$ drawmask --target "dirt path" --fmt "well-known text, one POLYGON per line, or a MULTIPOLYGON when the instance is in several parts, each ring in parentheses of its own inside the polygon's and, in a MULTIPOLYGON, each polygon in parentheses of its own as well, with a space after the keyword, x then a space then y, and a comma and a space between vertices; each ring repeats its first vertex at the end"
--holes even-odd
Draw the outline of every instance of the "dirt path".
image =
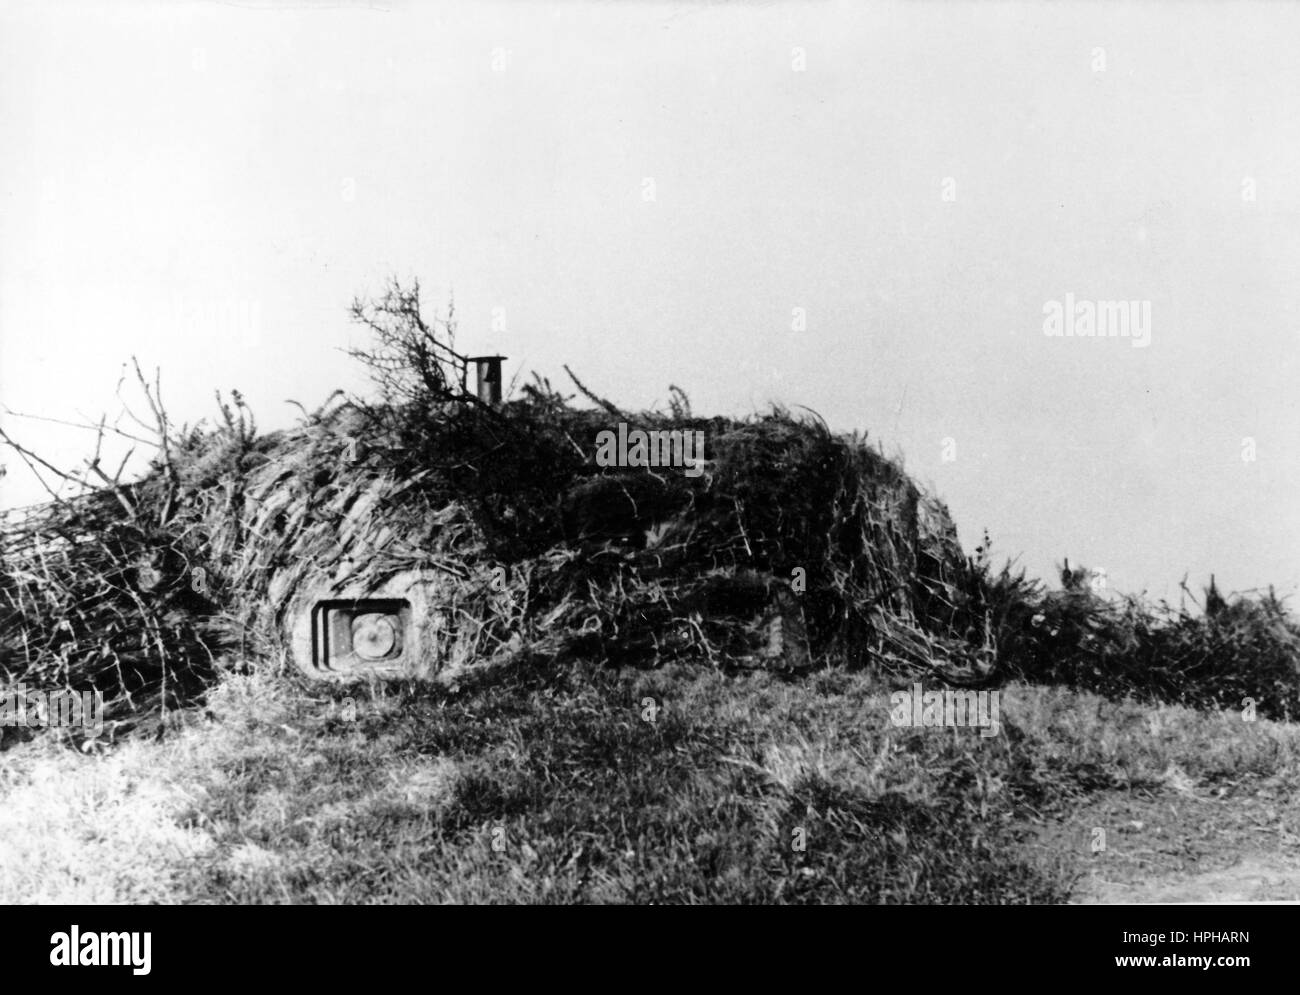
POLYGON ((1079 879, 1072 902, 1081 904, 1114 903, 1300 901, 1300 806, 1290 785, 1276 779, 1257 779, 1230 786, 1200 787, 1173 770, 1158 790, 1108 793, 1087 803, 1068 819, 1047 829, 1038 843, 1074 861, 1079 879))
POLYGON ((1075 902, 1081 904, 1110 903, 1211 903, 1277 901, 1300 902, 1300 864, 1261 854, 1241 860, 1228 868, 1200 873, 1157 876, 1144 881, 1109 881, 1099 874, 1082 880, 1075 902))

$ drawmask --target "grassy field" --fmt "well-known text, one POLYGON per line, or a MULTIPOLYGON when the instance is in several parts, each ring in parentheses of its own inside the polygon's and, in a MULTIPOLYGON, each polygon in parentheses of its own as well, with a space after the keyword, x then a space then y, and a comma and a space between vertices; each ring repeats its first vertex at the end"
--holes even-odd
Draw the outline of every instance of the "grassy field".
POLYGON ((85 756, 41 738, 0 752, 0 902, 738 902, 1007 903, 1144 899, 1155 881, 1175 884, 1189 873, 1216 874, 1220 895, 1238 866, 1256 870, 1261 883, 1244 897, 1295 898, 1300 729, 1239 714, 1109 700, 1084 692, 1019 683, 1001 689, 1001 733, 984 739, 972 728, 899 728, 890 723, 890 687, 871 674, 830 668, 793 683, 765 671, 730 676, 699 665, 643 670, 535 664, 490 684, 451 690, 400 684, 322 689, 264 667, 256 675, 227 675, 205 706, 177 716, 165 736, 85 756))

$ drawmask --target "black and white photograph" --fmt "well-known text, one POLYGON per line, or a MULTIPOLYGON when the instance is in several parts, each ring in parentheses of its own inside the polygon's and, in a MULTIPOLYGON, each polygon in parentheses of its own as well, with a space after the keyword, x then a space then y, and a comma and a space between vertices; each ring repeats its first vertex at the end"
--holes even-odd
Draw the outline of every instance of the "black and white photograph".
POLYGON ((710 905, 1114 906, 1090 950, 1114 978, 1146 965, 1250 976, 1252 935, 1238 906, 1300 905, 1300 6, 1280 3, 459 0, 46 1, 0 0, 0 906, 72 908, 27 954, 45 965, 147 975, 167 944, 103 910, 201 906, 710 905), (1190 933, 1141 909, 1225 905, 1190 933))

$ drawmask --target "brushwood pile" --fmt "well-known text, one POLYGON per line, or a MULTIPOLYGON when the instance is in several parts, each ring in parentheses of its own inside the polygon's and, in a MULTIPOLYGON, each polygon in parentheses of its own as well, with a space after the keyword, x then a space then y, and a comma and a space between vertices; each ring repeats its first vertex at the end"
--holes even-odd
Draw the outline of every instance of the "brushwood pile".
POLYGON ((411 571, 436 579, 440 613, 449 620, 428 677, 457 675, 530 656, 577 654, 637 667, 688 657, 722 667, 771 666, 798 671, 831 654, 861 662, 881 652, 902 659, 934 638, 965 645, 935 611, 966 563, 947 509, 862 438, 834 435, 818 419, 781 412, 747 420, 697 418, 677 405, 670 414, 577 408, 542 382, 501 408, 456 403, 421 412, 337 402, 307 416, 293 429, 260 434, 242 414, 216 429, 189 431, 141 482, 39 507, 7 522, 3 532, 0 635, 4 679, 70 687, 94 684, 120 714, 181 704, 223 667, 284 651, 287 616, 307 600, 411 571), (603 466, 595 458, 602 432, 631 429, 701 433, 703 461, 696 467, 603 466), (772 622, 785 623, 774 643, 772 622))

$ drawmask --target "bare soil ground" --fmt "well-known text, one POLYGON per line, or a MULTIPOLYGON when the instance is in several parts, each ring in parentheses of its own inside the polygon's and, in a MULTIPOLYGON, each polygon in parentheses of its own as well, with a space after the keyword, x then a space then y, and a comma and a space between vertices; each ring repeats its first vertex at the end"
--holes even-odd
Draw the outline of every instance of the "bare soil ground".
POLYGON ((1233 786, 1206 787, 1198 784, 1175 766, 1166 772, 1165 785, 1160 789, 1103 793, 1043 833, 1037 844, 1053 851, 1076 854, 1077 882, 1071 899, 1072 903, 1198 903, 1300 901, 1300 803, 1284 779, 1247 777, 1233 786), (1094 843, 1104 841, 1106 847, 1094 850, 1094 843))

